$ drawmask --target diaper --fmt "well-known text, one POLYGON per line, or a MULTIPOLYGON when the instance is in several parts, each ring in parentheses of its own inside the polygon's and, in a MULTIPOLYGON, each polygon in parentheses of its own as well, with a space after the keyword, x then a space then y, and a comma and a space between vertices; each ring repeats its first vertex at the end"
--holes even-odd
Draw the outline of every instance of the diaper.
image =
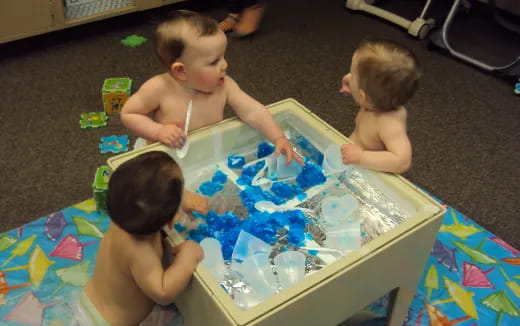
POLYGON ((163 306, 155 305, 152 311, 143 322, 140 323, 139 326, 182 326, 183 322, 182 316, 173 304, 168 306, 163 306))
POLYGON ((102 316, 88 297, 84 291, 81 292, 77 300, 78 300, 75 306, 75 314, 74 312, 75 325, 82 326, 111 326, 102 316))
MULTIPOLYGON (((74 321, 73 325, 78 326, 110 326, 110 325, 97 310, 96 308, 84 291, 81 291, 77 300, 74 311, 74 321)), ((145 320, 140 323, 139 326, 181 326, 183 323, 182 315, 178 311, 174 304, 167 306, 163 306, 155 305, 152 311, 145 320)))

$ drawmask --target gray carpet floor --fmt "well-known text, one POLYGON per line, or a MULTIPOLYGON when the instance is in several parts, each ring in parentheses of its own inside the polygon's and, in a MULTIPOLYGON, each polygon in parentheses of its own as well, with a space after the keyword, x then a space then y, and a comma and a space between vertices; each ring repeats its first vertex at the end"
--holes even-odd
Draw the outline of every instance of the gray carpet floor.
MULTIPOLYGON (((424 69, 419 91, 409 104, 409 132, 414 152, 414 165, 406 177, 518 248, 520 244, 519 202, 520 163, 520 98, 513 93, 513 81, 489 75, 440 52, 429 49, 428 42, 412 38, 402 29, 371 16, 346 10, 342 1, 281 0, 272 1, 258 34, 246 40, 230 40, 228 48, 229 73, 246 92, 266 104, 293 97, 347 136, 352 131, 357 108, 354 102, 338 93, 341 78, 348 70, 351 56, 357 44, 366 37, 383 37, 405 44, 416 53, 424 69)), ((216 1, 179 4, 145 12, 128 15, 6 44, 0 46, 0 231, 8 230, 91 197, 94 171, 110 156, 99 154, 98 144, 101 136, 128 133, 115 117, 105 129, 81 130, 78 123, 80 113, 102 110, 100 89, 105 77, 131 76, 136 87, 161 70, 150 41, 137 48, 122 47, 120 40, 133 33, 150 38, 155 26, 170 9, 187 8, 201 10, 217 18, 225 16, 224 7, 216 1)), ((518 37, 497 27, 486 10, 476 6, 468 14, 462 13, 454 26, 453 37, 459 48, 491 63, 505 63, 520 53, 518 37)), ((408 0, 389 0, 381 3, 412 18, 420 12, 422 3, 408 0)), ((440 5, 432 8, 432 15, 442 18, 448 9, 440 5)))

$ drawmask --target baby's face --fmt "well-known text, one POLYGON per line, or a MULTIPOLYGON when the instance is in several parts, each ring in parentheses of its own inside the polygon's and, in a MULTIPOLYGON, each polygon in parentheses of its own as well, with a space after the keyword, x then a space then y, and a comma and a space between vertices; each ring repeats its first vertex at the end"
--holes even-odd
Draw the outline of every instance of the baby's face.
POLYGON ((201 92, 210 93, 223 86, 228 65, 225 59, 225 54, 227 46, 227 39, 223 32, 219 30, 217 34, 208 36, 195 37, 188 39, 186 48, 182 57, 184 62, 188 85, 192 88, 201 92))

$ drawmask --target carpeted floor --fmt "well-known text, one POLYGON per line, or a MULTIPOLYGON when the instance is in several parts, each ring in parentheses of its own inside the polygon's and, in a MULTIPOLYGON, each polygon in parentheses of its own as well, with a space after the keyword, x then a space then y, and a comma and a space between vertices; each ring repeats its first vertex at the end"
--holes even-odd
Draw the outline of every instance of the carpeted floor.
MULTIPOLYGON (((520 247, 520 225, 518 221, 520 181, 518 138, 520 134, 520 97, 513 95, 513 81, 494 77, 436 51, 429 51, 427 42, 411 38, 401 29, 374 17, 345 10, 343 1, 280 0, 272 1, 263 23, 261 32, 248 40, 230 40, 227 55, 230 66, 229 72, 247 93, 267 104, 292 96, 346 135, 351 133, 357 108, 351 100, 338 93, 340 78, 347 72, 351 55, 359 41, 366 37, 383 37, 405 44, 416 53, 423 65, 424 73, 420 89, 409 105, 409 132, 414 148, 414 166, 405 176, 451 205, 515 247, 520 247)), ((90 197, 95 169, 110 157, 99 153, 98 145, 101 135, 128 134, 117 119, 111 119, 108 127, 95 130, 79 129, 79 113, 102 110, 100 89, 105 78, 127 76, 133 79, 136 87, 161 70, 150 41, 135 49, 123 46, 118 42, 128 35, 137 34, 150 38, 155 24, 172 8, 195 8, 221 19, 226 14, 221 5, 199 1, 170 6, 151 11, 128 15, 67 30, 0 45, 0 172, 0 231, 6 231, 90 197)), ((519 55, 520 38, 498 28, 481 6, 476 6, 467 14, 461 13, 454 30, 454 44, 492 63, 504 63, 519 55)), ((409 0, 386 0, 382 5, 406 12, 407 17, 417 16, 423 3, 409 0)), ((435 4, 432 13, 441 19, 446 12, 445 4, 435 4)))

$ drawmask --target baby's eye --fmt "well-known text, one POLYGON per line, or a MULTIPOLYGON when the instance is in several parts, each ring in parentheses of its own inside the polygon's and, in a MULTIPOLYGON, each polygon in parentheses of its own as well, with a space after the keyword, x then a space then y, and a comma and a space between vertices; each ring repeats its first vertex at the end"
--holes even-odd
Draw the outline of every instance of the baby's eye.
POLYGON ((211 65, 216 65, 220 60, 221 59, 217 59, 213 61, 212 60, 211 65))

